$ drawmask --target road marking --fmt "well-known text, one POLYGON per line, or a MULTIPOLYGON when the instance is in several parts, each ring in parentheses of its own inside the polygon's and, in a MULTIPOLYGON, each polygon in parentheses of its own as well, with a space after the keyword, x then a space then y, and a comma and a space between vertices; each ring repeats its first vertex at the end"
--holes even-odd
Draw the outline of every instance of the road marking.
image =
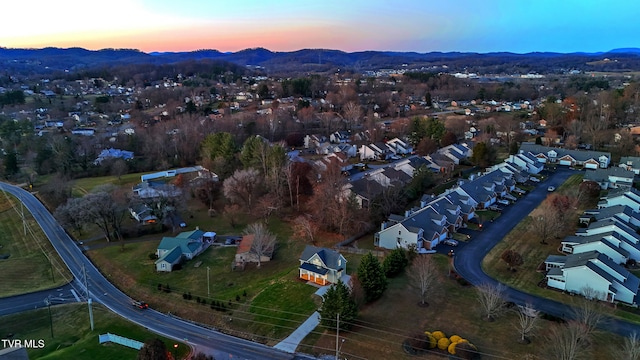
POLYGON ((75 298, 77 302, 80 302, 81 301, 74 289, 71 289, 70 291, 75 298))

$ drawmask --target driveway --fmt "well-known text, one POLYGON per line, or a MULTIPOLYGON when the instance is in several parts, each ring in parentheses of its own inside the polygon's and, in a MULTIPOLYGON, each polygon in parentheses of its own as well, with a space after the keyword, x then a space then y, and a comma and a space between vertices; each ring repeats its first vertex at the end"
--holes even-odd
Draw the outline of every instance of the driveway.
MULTIPOLYGON (((503 211, 502 215, 493 222, 484 222, 483 231, 476 232, 472 236, 472 240, 464 245, 457 248, 454 266, 458 274, 473 285, 487 284, 498 285, 498 281, 490 277, 482 270, 481 263, 486 254, 500 241, 522 220, 545 199, 548 194, 547 187, 552 186, 558 187, 572 175, 579 172, 559 167, 556 172, 551 174, 549 178, 541 183, 531 192, 503 211)), ((538 310, 551 315, 563 318, 571 317, 572 310, 570 306, 558 302, 522 292, 507 286, 506 291, 507 300, 522 305, 529 303, 538 310)), ((601 327, 606 330, 626 337, 634 331, 640 333, 640 325, 616 319, 610 318, 601 327)))

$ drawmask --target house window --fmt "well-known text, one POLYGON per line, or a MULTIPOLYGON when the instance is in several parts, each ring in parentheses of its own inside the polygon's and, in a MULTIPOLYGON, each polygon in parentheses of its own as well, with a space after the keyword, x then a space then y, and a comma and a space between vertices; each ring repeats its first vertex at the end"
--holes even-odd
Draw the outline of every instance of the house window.
POLYGON ((162 269, 165 269, 166 268, 166 264, 164 263, 162 263, 161 266, 162 269))
POLYGON ((397 243, 400 244, 401 244, 402 238, 400 237, 397 238, 397 243))
POLYGON ((401 235, 401 229, 399 232, 399 235, 401 235))

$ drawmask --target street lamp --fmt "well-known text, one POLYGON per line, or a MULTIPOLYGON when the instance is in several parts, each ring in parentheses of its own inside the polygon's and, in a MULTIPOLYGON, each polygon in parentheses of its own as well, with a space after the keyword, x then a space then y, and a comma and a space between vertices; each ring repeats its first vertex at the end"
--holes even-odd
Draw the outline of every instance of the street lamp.
POLYGON ((210 297, 210 283, 209 279, 211 278, 209 278, 210 272, 210 268, 211 267, 207 266, 207 283, 208 297, 210 297))
POLYGON ((44 301, 48 308, 49 317, 50 321, 50 327, 51 337, 54 338, 53 329, 52 316, 50 308, 51 303, 50 296, 50 294, 44 301))
POLYGON ((176 342, 173 346, 174 349, 173 354, 174 352, 173 357, 175 360, 177 357, 177 351, 178 345, 176 342))

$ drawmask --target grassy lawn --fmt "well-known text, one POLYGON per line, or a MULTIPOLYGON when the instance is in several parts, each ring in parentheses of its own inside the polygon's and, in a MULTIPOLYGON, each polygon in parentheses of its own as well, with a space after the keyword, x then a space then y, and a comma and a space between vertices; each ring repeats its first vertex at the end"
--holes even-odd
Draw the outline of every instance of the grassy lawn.
MULTIPOLYGON (((40 309, 18 314, 0 317, 0 333, 2 338, 6 339, 8 334, 13 334, 13 339, 42 339, 46 342, 44 348, 27 350, 31 359, 85 359, 89 360, 136 359, 138 351, 118 344, 109 343, 99 344, 98 339, 99 334, 111 333, 142 342, 157 336, 143 328, 132 324, 98 304, 94 304, 93 309, 95 329, 90 331, 88 310, 86 304, 70 304, 51 307, 53 330, 53 339, 51 335, 51 330, 48 309, 40 309)), ((189 350, 186 344, 178 344, 178 355, 181 359, 188 354, 189 350)), ((168 349, 172 349, 175 341, 160 337, 165 343, 168 349)))
POLYGON ((28 211, 25 212, 26 236, 24 226, 20 216, 21 208, 17 199, 11 196, 0 196, 0 254, 9 257, 0 261, 0 297, 6 297, 51 288, 65 284, 72 279, 70 273, 49 242, 39 226, 28 211))
MULTIPOLYGON (((363 306, 351 330, 339 332, 341 337, 346 339, 341 348, 341 354, 348 359, 411 359, 417 357, 404 354, 401 344, 409 336, 419 332, 441 330, 448 336, 456 334, 465 338, 478 347, 483 359, 523 359, 529 356, 540 354, 540 349, 547 341, 545 337, 546 331, 552 323, 543 319, 533 334, 532 343, 527 345, 517 343, 518 335, 515 329, 517 318, 514 312, 508 311, 494 322, 486 322, 482 318, 474 287, 461 285, 458 281, 448 277, 448 257, 441 255, 432 255, 438 264, 439 272, 435 289, 427 298, 429 307, 418 307, 418 297, 405 275, 390 280, 388 288, 381 299, 372 304, 363 306)), ((335 331, 320 326, 303 340, 298 350, 317 355, 335 353, 335 331)), ((591 348, 593 359, 609 358, 614 344, 621 344, 621 337, 609 334, 599 334, 594 341, 591 348)), ((423 359, 440 359, 444 357, 442 353, 419 356, 423 359)), ((543 357, 528 357, 534 359, 542 359, 543 357)))
MULTIPOLYGON (((154 253, 162 235, 157 236, 157 240, 126 244, 123 251, 120 246, 111 246, 91 251, 87 253, 108 278, 132 297, 143 299, 156 309, 222 328, 231 333, 242 335, 251 334, 251 337, 267 343, 273 343, 284 338, 320 306, 311 295, 318 289, 297 280, 299 260, 304 244, 289 240, 290 229, 286 224, 275 219, 269 221, 269 229, 278 235, 279 243, 272 261, 264 263, 259 269, 254 265, 249 265, 243 270, 232 271, 231 267, 237 247, 212 246, 192 261, 184 263, 182 269, 169 273, 155 272, 154 261, 149 258, 149 254, 154 253), (217 311, 208 306, 203 306, 204 300, 209 306, 212 302, 225 303, 225 311, 217 311), (157 290, 159 284, 170 286, 171 293, 157 290), (192 300, 185 300, 182 294, 191 294, 192 300), (207 268, 209 268, 209 288, 207 288, 207 268), (199 267, 193 266, 200 261, 199 267)), ((219 228, 213 227, 201 228, 206 230, 219 228)))

